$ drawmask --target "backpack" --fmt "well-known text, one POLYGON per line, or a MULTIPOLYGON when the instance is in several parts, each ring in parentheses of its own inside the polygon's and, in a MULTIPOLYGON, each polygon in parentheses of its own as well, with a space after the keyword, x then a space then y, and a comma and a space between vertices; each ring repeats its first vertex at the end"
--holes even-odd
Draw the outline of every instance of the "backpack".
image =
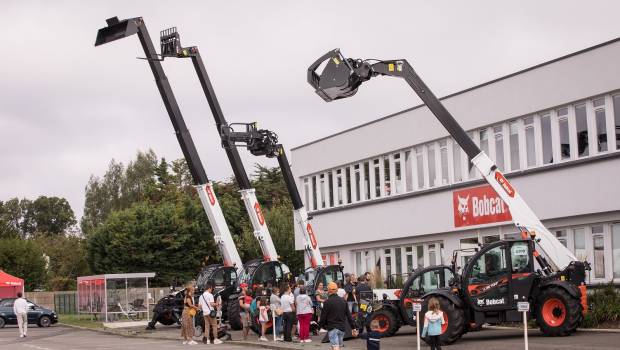
POLYGON ((253 299, 250 305, 250 314, 254 316, 258 315, 257 298, 253 299))

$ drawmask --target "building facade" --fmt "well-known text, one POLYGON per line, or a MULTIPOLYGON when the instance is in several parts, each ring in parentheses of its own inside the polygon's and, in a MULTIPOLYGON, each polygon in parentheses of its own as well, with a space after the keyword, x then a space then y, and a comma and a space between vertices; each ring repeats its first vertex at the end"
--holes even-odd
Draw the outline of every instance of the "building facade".
MULTIPOLYGON (((421 105, 291 149, 292 168, 306 207, 310 213, 317 240, 328 264, 341 259, 346 271, 359 274, 368 271, 380 271, 382 276, 403 275, 418 267, 450 263, 453 251, 516 236, 518 231, 512 223, 509 210, 471 165, 465 154, 425 106, 421 105)), ((491 157, 550 231, 579 258, 590 262, 589 283, 620 282, 620 63, 620 38, 610 41, 471 88, 442 98, 444 104, 480 148, 491 157)), ((301 250, 301 234, 296 230, 296 247, 301 250)), ((459 263, 463 263, 469 253, 459 253, 459 263)))

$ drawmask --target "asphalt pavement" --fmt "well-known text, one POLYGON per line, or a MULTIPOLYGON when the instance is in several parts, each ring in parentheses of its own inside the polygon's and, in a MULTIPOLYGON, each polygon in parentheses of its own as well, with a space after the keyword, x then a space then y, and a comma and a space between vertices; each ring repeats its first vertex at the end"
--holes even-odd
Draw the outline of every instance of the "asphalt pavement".
MULTIPOLYGON (((145 350, 176 349, 189 347, 181 344, 178 329, 173 327, 163 327, 152 333, 137 333, 132 336, 113 334, 77 329, 56 325, 49 328, 30 327, 28 338, 17 338, 17 327, 8 326, 0 330, 0 350, 43 350, 138 349, 145 350)), ((579 332, 569 337, 554 338, 544 337, 538 330, 530 330, 529 335, 529 349, 598 349, 620 349, 620 333, 579 332)), ((497 350, 524 349, 523 332, 517 329, 502 330, 486 329, 481 331, 468 334, 452 346, 444 346, 445 349, 497 350)), ((313 343, 287 345, 272 342, 260 343, 252 335, 251 342, 241 343, 233 341, 220 345, 205 345, 201 343, 190 348, 212 347, 224 350, 233 349, 260 349, 266 346, 284 346, 288 349, 329 349, 329 345, 320 343, 318 337, 314 337, 313 343)), ((416 349, 415 331, 410 327, 403 327, 396 336, 381 340, 382 349, 416 349)), ((345 342, 345 349, 365 349, 365 344, 360 339, 345 342)), ((422 349, 430 349, 423 342, 422 349)), ((234 332, 233 339, 237 339, 238 334, 234 332)))

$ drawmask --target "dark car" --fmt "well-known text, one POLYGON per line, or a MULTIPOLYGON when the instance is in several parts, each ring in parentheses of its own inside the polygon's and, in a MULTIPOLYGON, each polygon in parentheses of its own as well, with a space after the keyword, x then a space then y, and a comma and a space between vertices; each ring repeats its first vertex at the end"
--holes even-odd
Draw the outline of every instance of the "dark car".
MULTIPOLYGON (((41 307, 29 301, 28 302, 28 324, 36 324, 40 327, 48 327, 58 322, 58 316, 54 311, 41 307)), ((0 328, 2 328, 8 324, 17 325, 17 317, 13 310, 13 304, 16 298, 6 298, 4 299, 0 299, 0 328)))

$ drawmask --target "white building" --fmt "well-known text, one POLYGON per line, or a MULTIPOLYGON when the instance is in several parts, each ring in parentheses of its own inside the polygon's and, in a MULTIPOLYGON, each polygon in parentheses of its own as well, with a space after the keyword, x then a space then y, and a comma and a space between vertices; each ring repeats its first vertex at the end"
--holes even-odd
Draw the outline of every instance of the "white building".
MULTIPOLYGON (((292 149, 293 171, 305 204, 313 218, 312 223, 325 259, 334 264, 341 257, 346 271, 360 273, 380 269, 383 276, 406 273, 419 266, 450 263, 453 250, 514 236, 517 232, 505 207, 488 205, 497 196, 474 169, 470 169, 467 157, 425 106, 420 105, 297 147, 292 149), (459 200, 468 207, 470 212, 463 214, 459 211, 459 200)), ((620 39, 613 40, 444 97, 443 103, 473 139, 495 162, 546 226, 578 257, 591 262, 590 284, 620 280, 620 39)), ((296 230, 297 249, 301 249, 301 234, 296 230)))

